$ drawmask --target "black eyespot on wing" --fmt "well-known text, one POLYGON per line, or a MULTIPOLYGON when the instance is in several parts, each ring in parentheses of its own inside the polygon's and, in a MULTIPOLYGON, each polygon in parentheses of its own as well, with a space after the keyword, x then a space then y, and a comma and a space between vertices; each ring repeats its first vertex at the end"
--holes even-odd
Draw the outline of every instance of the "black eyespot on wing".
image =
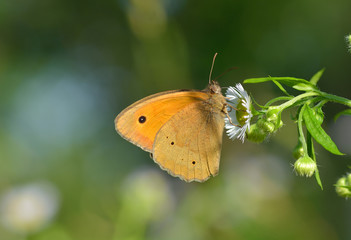
POLYGON ((172 140, 171 145, 174 145, 174 142, 172 140))
POLYGON ((138 120, 140 124, 141 123, 145 123, 146 121, 146 117, 144 116, 140 116, 138 120))
POLYGON ((197 163, 194 161, 192 161, 192 164, 195 165, 197 163))

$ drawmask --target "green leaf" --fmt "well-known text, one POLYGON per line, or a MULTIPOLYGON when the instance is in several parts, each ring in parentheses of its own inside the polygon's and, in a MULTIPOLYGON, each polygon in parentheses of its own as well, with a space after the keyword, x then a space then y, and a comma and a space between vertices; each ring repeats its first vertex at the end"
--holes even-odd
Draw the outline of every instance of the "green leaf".
POLYGON ((322 69, 315 74, 314 74, 310 80, 310 83, 314 84, 312 85, 317 85, 318 82, 322 75, 323 75, 325 68, 322 69))
POLYGON ((303 112, 303 118, 305 122, 306 127, 308 131, 316 141, 320 144, 327 150, 332 153, 336 155, 344 155, 344 154, 340 152, 335 144, 331 139, 328 134, 324 131, 315 115, 313 110, 306 104, 307 105, 304 105, 305 109, 303 112))
POLYGON ((304 91, 317 90, 316 86, 313 85, 313 84, 306 80, 297 78, 289 77, 267 77, 263 78, 252 78, 244 80, 244 83, 259 83, 271 81, 276 81, 280 83, 296 89, 302 91, 304 91))
POLYGON ((344 110, 338 113, 334 116, 334 121, 335 121, 342 115, 350 115, 351 117, 351 109, 348 109, 344 110))
POLYGON ((272 81, 277 85, 277 86, 280 90, 288 96, 291 97, 291 96, 284 88, 280 83, 275 80, 272 81))
POLYGON ((318 168, 316 168, 315 173, 315 177, 317 182, 321 189, 322 190, 323 190, 323 186, 321 181, 318 168))
POLYGON ((263 106, 257 103, 257 102, 250 93, 250 98, 252 99, 253 103, 260 107, 260 108, 264 109, 265 108, 269 108, 264 106, 263 106))
MULTIPOLYGON (((312 157, 312 158, 315 162, 317 164, 315 153, 314 148, 313 141, 310 133, 308 131, 307 133, 307 141, 308 155, 312 157)), ((318 164, 317 167, 315 171, 315 178, 317 182, 317 183, 320 187, 322 191, 323 189, 323 187, 319 173, 318 166, 318 164)))
POLYGON ((351 108, 351 100, 348 99, 343 97, 338 96, 331 94, 326 93, 318 90, 317 88, 315 91, 317 93, 326 100, 327 100, 335 102, 346 105, 347 106, 351 108))
POLYGON ((314 90, 316 89, 314 85, 307 84, 303 83, 299 83, 293 86, 292 87, 297 90, 302 91, 309 91, 314 90))

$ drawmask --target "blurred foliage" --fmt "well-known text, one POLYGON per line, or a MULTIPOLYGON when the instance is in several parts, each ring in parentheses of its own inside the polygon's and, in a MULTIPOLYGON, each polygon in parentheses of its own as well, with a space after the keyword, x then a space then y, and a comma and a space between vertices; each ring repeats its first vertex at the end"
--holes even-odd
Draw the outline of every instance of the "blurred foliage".
MULTIPOLYGON (((60 205, 55 219, 40 231, 18 234, 4 225, 0 225, 0 239, 13 240, 28 238, 37 240, 118 239, 350 239, 351 209, 348 202, 336 196, 333 185, 337 178, 344 173, 350 157, 333 156, 321 148, 317 149, 325 190, 321 191, 313 180, 297 178, 290 165, 294 160, 290 153, 296 144, 296 128, 289 124, 290 116, 283 116, 285 126, 269 142, 261 144, 230 142, 225 136, 219 175, 202 184, 196 183, 187 184, 166 174, 149 158, 148 154, 124 140, 115 132, 113 122, 115 116, 130 103, 152 93, 171 89, 190 88, 202 89, 206 86, 211 60, 215 52, 219 52, 214 72, 214 76, 233 66, 239 67, 218 80, 222 86, 229 86, 250 77, 285 76, 308 78, 321 68, 327 68, 319 84, 322 89, 350 98, 351 58, 343 37, 350 32, 350 16, 351 2, 347 0, 240 1, 132 0, 95 1, 41 0, 2 0, 0 4, 0 133, 0 194, 19 185, 44 180, 54 185, 60 195, 60 205)), ((351 119, 342 115, 335 124, 330 117, 342 109, 332 104, 325 108, 327 130, 343 152, 350 154, 351 119)), ((265 84, 247 88, 260 103, 268 100, 280 90, 271 85, 265 84)))

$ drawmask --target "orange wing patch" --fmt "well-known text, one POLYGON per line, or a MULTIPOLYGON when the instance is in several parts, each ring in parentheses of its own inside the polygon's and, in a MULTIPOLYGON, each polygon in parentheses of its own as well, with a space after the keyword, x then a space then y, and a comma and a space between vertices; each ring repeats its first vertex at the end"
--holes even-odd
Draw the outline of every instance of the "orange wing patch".
POLYGON ((154 140, 156 135, 160 129, 171 117, 190 104, 197 103, 208 99, 209 95, 205 92, 193 90, 178 90, 176 91, 171 91, 163 92, 149 96, 138 101, 127 108, 118 115, 115 120, 115 127, 118 133, 124 138, 148 152, 152 152, 154 140))

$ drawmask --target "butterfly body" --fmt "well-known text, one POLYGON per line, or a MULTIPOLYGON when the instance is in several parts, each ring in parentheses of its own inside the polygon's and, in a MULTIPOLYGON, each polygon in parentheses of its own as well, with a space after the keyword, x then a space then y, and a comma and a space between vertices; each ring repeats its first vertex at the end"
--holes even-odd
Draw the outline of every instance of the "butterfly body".
POLYGON ((197 90, 182 90, 168 91, 155 94, 142 99, 129 106, 118 115, 115 120, 115 126, 118 133, 124 138, 146 151, 151 152, 154 160, 163 169, 172 175, 189 182, 194 181, 202 182, 207 180, 211 175, 215 177, 218 173, 224 123, 224 119, 226 112, 226 101, 224 97, 221 93, 221 89, 218 83, 212 81, 205 90, 201 91, 197 90))

